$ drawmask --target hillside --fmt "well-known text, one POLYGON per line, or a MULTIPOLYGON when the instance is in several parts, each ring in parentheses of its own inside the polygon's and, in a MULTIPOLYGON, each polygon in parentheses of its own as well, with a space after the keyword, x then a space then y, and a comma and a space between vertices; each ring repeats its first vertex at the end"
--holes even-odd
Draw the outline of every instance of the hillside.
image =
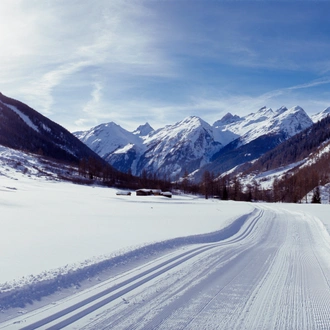
POLYGON ((0 93, 0 114, 1 118, 0 125, 0 144, 14 149, 27 151, 33 153, 46 156, 59 161, 70 162, 78 164, 81 159, 87 159, 92 158, 96 159, 100 162, 103 162, 99 156, 63 127, 52 121, 20 101, 7 97, 0 93))
POLYGON ((285 141, 272 150, 260 157, 251 167, 251 171, 266 171, 298 162, 304 159, 317 151, 319 147, 330 139, 330 115, 312 125, 311 127, 297 134, 286 141, 285 141))
POLYGON ((330 115, 312 125, 311 127, 283 142, 272 150, 266 153, 250 165, 245 164, 243 172, 237 174, 229 180, 239 180, 242 185, 242 190, 247 189, 250 187, 258 188, 260 197, 260 189, 263 193, 262 199, 272 202, 276 201, 289 202, 298 202, 303 201, 306 196, 320 185, 326 185, 330 180, 330 115))

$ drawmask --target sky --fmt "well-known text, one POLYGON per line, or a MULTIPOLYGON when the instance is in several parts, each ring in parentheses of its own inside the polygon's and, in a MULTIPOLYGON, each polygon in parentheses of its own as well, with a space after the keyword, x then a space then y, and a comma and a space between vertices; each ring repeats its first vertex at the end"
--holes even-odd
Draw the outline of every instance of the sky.
POLYGON ((284 1, 152 0, 0 0, 0 92, 10 97, 20 100, 72 132, 91 128, 99 124, 113 121, 129 131, 148 121, 154 129, 178 122, 188 116, 195 115, 212 124, 228 112, 243 116, 266 106, 275 110, 284 105, 288 108, 299 105, 310 115, 321 111, 330 106, 330 38, 329 1, 298 0, 284 1))

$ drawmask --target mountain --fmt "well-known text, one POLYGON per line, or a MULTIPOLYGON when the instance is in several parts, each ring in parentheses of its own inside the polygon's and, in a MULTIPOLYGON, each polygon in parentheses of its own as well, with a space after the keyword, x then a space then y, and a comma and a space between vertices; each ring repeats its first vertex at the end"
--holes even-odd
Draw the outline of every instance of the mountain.
POLYGON ((221 120, 214 123, 213 126, 218 136, 231 132, 235 136, 240 139, 238 146, 246 144, 256 139, 261 136, 268 135, 283 134, 287 138, 294 135, 313 124, 313 122, 302 108, 298 106, 289 109, 282 107, 274 112, 271 108, 263 107, 256 112, 241 118, 237 116, 234 120, 226 121, 221 120))
POLYGON ((217 123, 216 129, 226 133, 231 132, 240 136, 228 144, 212 157, 211 162, 203 167, 200 171, 194 174, 195 180, 200 181, 203 171, 208 171, 218 175, 246 162, 250 162, 258 158, 265 153, 271 150, 284 141, 312 125, 312 121, 306 113, 301 107, 297 106, 290 109, 283 107, 275 111, 269 108, 264 107, 255 113, 250 114, 232 123, 221 126, 217 123))
POLYGON ((174 180, 182 177, 185 173, 192 174, 196 180, 200 180, 202 173, 206 170, 219 174, 245 162, 256 159, 282 142, 313 124, 311 119, 301 107, 297 106, 289 109, 282 107, 274 112, 271 108, 263 107, 256 112, 243 117, 228 113, 211 126, 200 118, 195 116, 188 117, 173 125, 168 125, 155 131, 148 123, 138 127, 135 131, 129 132, 114 123, 102 124, 85 132, 78 132, 74 134, 118 170, 125 172, 130 172, 136 175, 147 174, 170 178, 174 180))
POLYGON ((102 124, 85 132, 78 132, 74 134, 118 170, 125 172, 131 172, 140 176, 143 172, 155 174, 161 177, 169 177, 173 178, 181 176, 186 171, 190 172, 199 168, 209 161, 211 156, 223 146, 214 140, 212 127, 200 118, 192 116, 185 119, 173 125, 169 125, 155 131, 148 123, 138 127, 134 132, 129 132, 114 123, 106 124, 102 124))
POLYGON ((190 173, 194 171, 210 161, 211 158, 223 145, 214 139, 212 127, 200 118, 195 116, 191 116, 173 125, 169 125, 163 128, 153 132, 144 138, 144 142, 145 150, 139 159, 136 165, 136 172, 141 174, 144 170, 148 173, 156 173, 162 177, 169 177, 173 179, 180 177, 186 172, 190 173))
POLYGON ((330 180, 330 116, 325 116, 322 120, 318 121, 308 128, 293 136, 262 156, 250 165, 248 169, 244 170, 239 173, 240 180, 246 186, 255 184, 261 186, 265 191, 269 191, 269 198, 263 198, 269 201, 295 202, 299 201, 316 187, 320 185, 326 185, 330 180))
POLYGON ((134 134, 141 137, 143 136, 147 136, 149 134, 154 130, 149 124, 150 123, 145 123, 144 125, 140 125, 134 132, 133 130, 133 134, 134 134))
POLYGON ((134 134, 125 130, 120 126, 112 122, 108 123, 102 124, 95 127, 87 131, 75 132, 74 135, 85 144, 95 152, 103 158, 106 159, 108 155, 121 148, 129 144, 141 144, 142 141, 138 134, 134 134))
POLYGON ((330 117, 328 116, 323 119, 315 123, 307 129, 295 135, 258 159, 251 167, 250 171, 269 171, 280 167, 284 167, 294 163, 297 163, 309 157, 313 157, 313 155, 326 147, 330 140, 330 117))
POLYGON ((92 158, 96 159, 100 162, 104 162, 104 160, 68 131, 61 126, 47 118, 25 104, 17 100, 8 97, 0 93, 0 144, 7 147, 18 150, 22 150, 49 157, 55 160, 74 163, 78 164, 81 159, 87 159, 92 158))

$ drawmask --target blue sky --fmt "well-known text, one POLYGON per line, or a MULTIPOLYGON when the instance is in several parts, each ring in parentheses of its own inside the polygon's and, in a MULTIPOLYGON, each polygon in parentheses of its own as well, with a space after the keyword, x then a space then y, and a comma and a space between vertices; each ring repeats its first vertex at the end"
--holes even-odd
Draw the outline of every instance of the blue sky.
POLYGON ((72 131, 87 129, 98 124, 112 121, 131 131, 147 121, 155 128, 174 123, 190 115, 197 115, 211 124, 229 112, 243 116, 265 106, 276 109, 284 105, 288 107, 299 105, 312 115, 330 106, 330 22, 328 18, 330 1, 269 1, 163 0, 0 0, 0 91, 8 96, 21 100, 46 116, 72 131))

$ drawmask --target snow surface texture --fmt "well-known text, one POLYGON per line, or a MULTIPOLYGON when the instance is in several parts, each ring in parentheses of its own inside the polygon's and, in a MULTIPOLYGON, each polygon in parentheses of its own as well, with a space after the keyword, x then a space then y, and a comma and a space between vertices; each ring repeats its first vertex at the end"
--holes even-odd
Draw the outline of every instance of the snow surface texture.
MULTIPOLYGON (((276 205, 256 204, 253 212, 245 216, 242 224, 228 236, 212 243, 197 244, 180 248, 168 254, 99 283, 85 290, 64 298, 34 311, 23 309, 18 310, 22 315, 0 324, 0 329, 112 329, 262 329, 326 329, 330 321, 330 289, 328 279, 330 272, 329 256, 330 252, 330 243, 329 234, 320 220, 313 215, 316 209, 294 205, 276 205)), ((317 211, 323 219, 322 208, 317 211)))
POLYGON ((31 182, 22 178, 15 182, 5 178, 1 178, 1 197, 0 201, 1 215, 0 250, 0 283, 8 281, 32 274, 37 275, 43 271, 76 263, 105 254, 110 254, 119 250, 176 237, 216 231, 228 225, 236 217, 252 208, 247 204, 237 208, 225 208, 212 200, 208 201, 191 197, 175 196, 170 200, 161 196, 148 197, 136 196, 117 196, 114 189, 74 185, 69 183, 58 183, 35 180, 31 182), (203 217, 207 212, 208 218, 203 217), (8 249, 9 244, 12 248, 8 249))

